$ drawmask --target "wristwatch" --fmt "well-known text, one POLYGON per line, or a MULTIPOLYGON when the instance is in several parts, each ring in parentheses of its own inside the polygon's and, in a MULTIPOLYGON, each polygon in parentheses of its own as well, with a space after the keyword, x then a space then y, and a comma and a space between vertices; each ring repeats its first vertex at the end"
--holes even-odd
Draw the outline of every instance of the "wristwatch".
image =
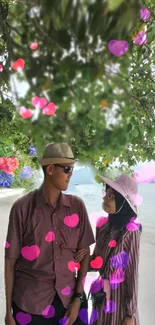
POLYGON ((135 315, 131 315, 127 314, 126 317, 132 319, 136 318, 135 317, 135 315))
POLYGON ((82 293, 75 293, 73 298, 79 298, 81 303, 84 302, 85 295, 84 292, 80 292, 82 293))

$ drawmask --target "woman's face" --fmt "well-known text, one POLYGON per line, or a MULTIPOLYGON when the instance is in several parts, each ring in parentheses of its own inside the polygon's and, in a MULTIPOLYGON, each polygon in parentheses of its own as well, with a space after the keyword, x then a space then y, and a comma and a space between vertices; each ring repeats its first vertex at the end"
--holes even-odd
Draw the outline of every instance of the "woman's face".
POLYGON ((105 212, 109 213, 107 214, 112 214, 116 213, 116 204, 115 199, 114 192, 112 188, 108 188, 106 192, 104 193, 103 197, 103 201, 102 206, 105 212))

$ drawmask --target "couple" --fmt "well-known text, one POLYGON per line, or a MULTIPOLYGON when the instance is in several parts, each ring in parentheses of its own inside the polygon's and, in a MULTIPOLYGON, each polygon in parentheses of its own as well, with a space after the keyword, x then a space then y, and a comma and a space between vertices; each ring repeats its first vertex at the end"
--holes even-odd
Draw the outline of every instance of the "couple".
MULTIPOLYGON (((6 299, 6 310, 5 325, 23 324, 38 325, 55 325, 59 324, 74 325, 88 324, 87 303, 83 289, 83 280, 87 273, 90 264, 90 251, 89 246, 95 242, 85 205, 81 199, 72 195, 66 195, 61 192, 67 190, 68 184, 72 175, 75 161, 71 148, 65 143, 53 143, 46 146, 40 163, 44 173, 44 181, 40 188, 24 196, 16 201, 11 208, 5 248, 5 277, 6 299)), ((102 310, 104 306, 98 307, 98 319, 95 324, 102 325, 138 325, 137 300, 138 267, 140 231, 133 231, 130 223, 130 219, 137 216, 137 210, 132 196, 137 194, 137 186, 133 179, 126 175, 122 175, 118 180, 112 181, 103 177, 103 181, 107 184, 104 202, 104 209, 109 215, 107 224, 96 231, 96 244, 92 259, 99 256, 105 261, 112 246, 116 246, 114 250, 114 255, 124 252, 127 256, 127 264, 119 265, 120 258, 108 262, 104 275, 104 290, 106 294, 106 302, 112 300, 115 305, 115 311, 109 313, 102 310), (121 283, 112 284, 109 280, 115 270, 122 270, 124 279, 121 283), (122 227, 129 224, 129 229, 124 232, 118 244, 112 245, 122 227)))

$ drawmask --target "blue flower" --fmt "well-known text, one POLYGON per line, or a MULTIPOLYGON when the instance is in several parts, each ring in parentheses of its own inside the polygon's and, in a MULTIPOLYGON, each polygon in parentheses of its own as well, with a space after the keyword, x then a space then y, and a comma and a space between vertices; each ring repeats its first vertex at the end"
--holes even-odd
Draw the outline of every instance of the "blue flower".
POLYGON ((5 187, 3 188, 10 187, 14 180, 14 177, 10 174, 6 173, 2 171, 0 173, 0 187, 5 187))
POLYGON ((24 167, 21 172, 20 175, 21 178, 27 179, 32 177, 32 172, 33 174, 31 167, 29 166, 24 166, 24 167))
POLYGON ((31 145, 28 149, 31 156, 33 156, 37 154, 37 150, 36 147, 32 146, 31 145))

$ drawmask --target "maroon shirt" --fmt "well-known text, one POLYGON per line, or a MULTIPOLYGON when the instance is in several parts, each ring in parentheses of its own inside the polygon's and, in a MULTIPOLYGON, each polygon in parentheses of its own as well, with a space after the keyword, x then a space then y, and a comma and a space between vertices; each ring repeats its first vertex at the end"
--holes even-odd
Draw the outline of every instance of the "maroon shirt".
POLYGON ((59 203, 55 210, 46 200, 43 195, 42 188, 29 193, 15 202, 11 209, 8 228, 7 241, 11 246, 5 249, 5 257, 9 259, 17 260, 16 266, 14 287, 13 292, 13 300, 17 306, 26 312, 38 315, 41 315, 48 305, 51 305, 57 290, 58 295, 66 309, 70 302, 74 292, 75 284, 75 268, 68 262, 75 261, 74 257, 76 249, 87 248, 95 242, 85 206, 82 200, 76 196, 61 194, 59 203))

